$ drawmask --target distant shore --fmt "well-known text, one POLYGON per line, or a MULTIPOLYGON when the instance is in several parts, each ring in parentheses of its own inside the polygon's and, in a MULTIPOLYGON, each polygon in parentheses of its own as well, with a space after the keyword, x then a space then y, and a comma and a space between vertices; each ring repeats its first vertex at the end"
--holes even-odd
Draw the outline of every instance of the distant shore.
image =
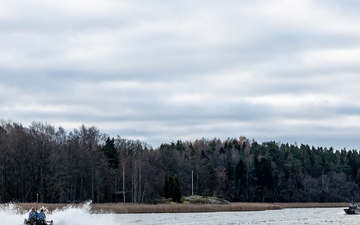
MULTIPOLYGON (((148 204, 114 203, 105 203, 101 204, 95 203, 88 206, 89 211, 92 213, 113 213, 117 214, 136 213, 185 213, 208 212, 238 211, 251 211, 274 210, 278 210, 286 208, 319 208, 342 207, 347 207, 349 203, 255 203, 239 202, 241 203, 221 204, 160 204, 152 205, 148 204)), ((38 208, 45 207, 48 211, 61 210, 71 207, 76 208, 84 207, 84 204, 57 204, 35 203, 15 203, 16 207, 21 211, 27 211, 34 207, 38 208)))

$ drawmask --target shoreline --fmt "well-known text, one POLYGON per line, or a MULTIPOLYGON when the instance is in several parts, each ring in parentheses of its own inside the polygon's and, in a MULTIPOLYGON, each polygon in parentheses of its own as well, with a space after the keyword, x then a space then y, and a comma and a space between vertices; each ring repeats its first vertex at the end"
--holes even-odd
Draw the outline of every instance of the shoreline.
MULTIPOLYGON (((105 214, 109 213, 120 214, 143 213, 193 213, 208 212, 253 211, 275 210, 279 210, 287 208, 324 208, 347 207, 349 203, 342 202, 338 203, 268 203, 238 202, 237 203, 223 204, 155 204, 157 205, 145 204, 119 203, 102 203, 80 204, 58 204, 36 203, 13 203, 20 211, 28 211, 33 207, 39 208, 44 207, 50 212, 57 210, 64 210, 68 208, 82 208, 86 207, 90 213, 99 214, 105 214)), ((9 204, 0 204, 3 206, 9 204)))

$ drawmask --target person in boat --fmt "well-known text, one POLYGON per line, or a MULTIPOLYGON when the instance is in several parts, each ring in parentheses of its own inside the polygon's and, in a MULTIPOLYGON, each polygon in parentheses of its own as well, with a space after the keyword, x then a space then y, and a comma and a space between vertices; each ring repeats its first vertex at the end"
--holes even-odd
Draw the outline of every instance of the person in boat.
POLYGON ((45 209, 41 209, 39 213, 37 215, 37 221, 44 222, 46 221, 46 216, 44 210, 45 209))
POLYGON ((37 213, 35 209, 36 208, 32 208, 29 214, 28 219, 26 222, 26 224, 35 224, 35 222, 37 219, 37 213))
POLYGON ((351 202, 350 204, 350 208, 353 208, 354 209, 358 207, 358 206, 355 202, 351 202))
POLYGON ((32 208, 29 214, 28 220, 29 219, 30 220, 32 218, 36 220, 37 214, 36 210, 34 209, 36 208, 32 208))

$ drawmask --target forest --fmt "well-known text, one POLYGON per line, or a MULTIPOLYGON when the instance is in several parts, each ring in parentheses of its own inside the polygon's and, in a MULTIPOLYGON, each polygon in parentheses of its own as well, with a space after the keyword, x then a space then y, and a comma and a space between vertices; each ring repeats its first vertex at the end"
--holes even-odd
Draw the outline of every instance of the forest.
POLYGON ((334 202, 360 200, 360 156, 357 150, 336 149, 298 144, 280 143, 273 141, 259 143, 244 136, 222 140, 215 138, 209 139, 203 138, 193 141, 184 141, 180 140, 162 144, 155 148, 141 141, 125 139, 120 136, 112 137, 99 131, 96 127, 80 127, 71 131, 42 122, 34 122, 27 127, 15 122, 1 121, 0 126, 0 203, 15 202, 75 203, 91 200, 96 203, 115 202, 140 203, 155 203, 158 199, 172 197, 176 201, 180 201, 180 197, 192 195, 215 196, 233 202, 334 202), (176 193, 175 198, 171 193, 176 193))

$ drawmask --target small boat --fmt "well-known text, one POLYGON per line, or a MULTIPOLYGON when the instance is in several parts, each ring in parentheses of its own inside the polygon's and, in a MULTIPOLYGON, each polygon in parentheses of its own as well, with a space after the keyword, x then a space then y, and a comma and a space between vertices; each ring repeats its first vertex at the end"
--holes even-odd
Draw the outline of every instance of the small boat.
POLYGON ((346 214, 360 214, 360 209, 356 203, 352 202, 351 202, 349 206, 349 208, 345 209, 344 210, 346 214))
POLYGON ((36 221, 32 219, 29 220, 25 219, 24 221, 24 225, 53 225, 53 221, 51 220, 52 221, 48 221, 40 220, 42 219, 36 221))
POLYGON ((46 221, 45 211, 42 207, 40 210, 40 212, 37 212, 35 208, 33 207, 30 212, 29 215, 29 219, 25 219, 23 225, 53 225, 53 221, 46 221))

